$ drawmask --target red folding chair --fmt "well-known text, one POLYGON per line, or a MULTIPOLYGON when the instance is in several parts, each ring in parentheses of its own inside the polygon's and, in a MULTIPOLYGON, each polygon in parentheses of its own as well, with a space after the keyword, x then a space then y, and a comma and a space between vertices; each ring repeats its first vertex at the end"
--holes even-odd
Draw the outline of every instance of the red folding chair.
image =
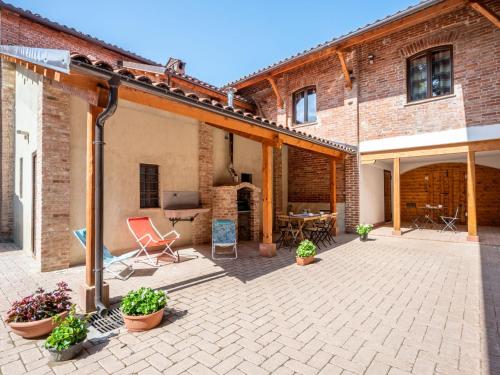
POLYGON ((180 259, 178 251, 175 252, 177 255, 174 254, 174 251, 171 247, 176 240, 180 238, 180 234, 173 230, 163 235, 162 236, 154 225, 150 217, 135 217, 126 219, 129 229, 140 247, 140 251, 137 253, 136 257, 144 253, 147 258, 146 263, 154 267, 158 265, 158 259, 163 255, 167 255, 179 261, 180 259), (153 246, 164 246, 163 252, 156 256, 156 263, 153 257, 148 253, 147 248, 153 246))

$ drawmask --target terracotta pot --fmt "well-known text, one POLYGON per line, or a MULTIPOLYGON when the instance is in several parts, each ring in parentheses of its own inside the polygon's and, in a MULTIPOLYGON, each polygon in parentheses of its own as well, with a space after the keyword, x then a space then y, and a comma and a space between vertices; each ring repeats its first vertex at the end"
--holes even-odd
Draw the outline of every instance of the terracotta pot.
POLYGON ((304 266, 310 264, 314 262, 314 256, 311 256, 307 257, 296 257, 296 261, 297 265, 304 266))
MULTIPOLYGON (((12 322, 8 323, 14 333, 24 338, 35 338, 47 335, 59 324, 54 323, 51 316, 50 318, 43 319, 38 321, 24 322, 12 322)), ((68 314, 67 310, 64 312, 59 314, 60 317, 65 318, 68 314)))
POLYGON ((48 350, 50 354, 51 360, 57 362, 66 361, 71 359, 78 355, 82 350, 84 341, 82 341, 71 346, 67 349, 66 350, 58 351, 57 350, 53 348, 49 348, 48 350))
POLYGON ((148 315, 136 316, 130 316, 122 314, 125 325, 129 332, 140 332, 149 330, 159 325, 163 318, 164 308, 158 311, 148 315))

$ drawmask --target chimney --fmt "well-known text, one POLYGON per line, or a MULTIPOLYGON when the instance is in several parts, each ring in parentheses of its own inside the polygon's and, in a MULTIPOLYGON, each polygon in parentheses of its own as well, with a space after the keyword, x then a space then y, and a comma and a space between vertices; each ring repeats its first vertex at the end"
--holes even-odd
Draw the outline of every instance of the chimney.
POLYGON ((169 70, 179 74, 185 75, 185 69, 186 63, 182 60, 171 57, 170 57, 166 65, 166 70, 168 71, 169 70))
POLYGON ((229 87, 225 89, 225 91, 227 95, 227 105, 230 107, 234 108, 234 94, 235 94, 237 90, 233 87, 229 87))

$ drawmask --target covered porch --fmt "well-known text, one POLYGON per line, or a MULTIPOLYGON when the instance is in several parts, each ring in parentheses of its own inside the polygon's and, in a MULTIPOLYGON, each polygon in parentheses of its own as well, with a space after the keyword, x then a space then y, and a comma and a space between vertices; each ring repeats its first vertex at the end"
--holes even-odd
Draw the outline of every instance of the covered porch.
POLYGON ((381 220, 373 221, 375 225, 374 235, 387 236, 401 236, 405 238, 434 240, 449 242, 460 242, 473 241, 493 245, 500 245, 500 141, 494 139, 466 143, 458 145, 438 146, 410 150, 373 153, 366 153, 361 157, 362 163, 362 202, 378 191, 381 201, 378 205, 365 205, 362 209, 362 220, 373 216, 373 212, 378 210, 381 220))

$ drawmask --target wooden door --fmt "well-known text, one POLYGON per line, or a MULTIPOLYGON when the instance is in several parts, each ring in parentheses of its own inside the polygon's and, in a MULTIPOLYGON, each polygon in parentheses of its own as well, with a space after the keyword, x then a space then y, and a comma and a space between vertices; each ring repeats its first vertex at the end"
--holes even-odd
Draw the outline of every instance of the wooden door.
POLYGON ((385 222, 389 222, 392 221, 392 192, 391 179, 392 181, 391 171, 385 170, 384 171, 384 218, 385 222))

